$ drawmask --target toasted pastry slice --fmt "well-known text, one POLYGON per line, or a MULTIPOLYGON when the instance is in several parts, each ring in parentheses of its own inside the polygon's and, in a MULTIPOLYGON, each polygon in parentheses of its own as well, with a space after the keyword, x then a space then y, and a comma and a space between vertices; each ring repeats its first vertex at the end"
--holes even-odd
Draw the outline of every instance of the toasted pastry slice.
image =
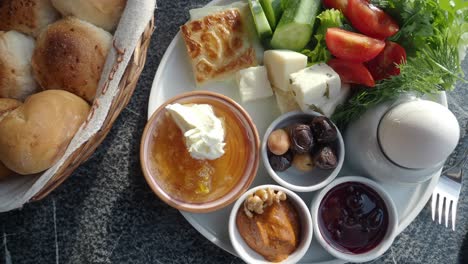
POLYGON ((253 66, 257 64, 254 48, 247 29, 242 18, 241 12, 236 8, 232 8, 195 20, 191 21, 181 27, 181 30, 192 65, 196 83, 198 86, 209 81, 224 79, 232 75, 241 69, 253 66))

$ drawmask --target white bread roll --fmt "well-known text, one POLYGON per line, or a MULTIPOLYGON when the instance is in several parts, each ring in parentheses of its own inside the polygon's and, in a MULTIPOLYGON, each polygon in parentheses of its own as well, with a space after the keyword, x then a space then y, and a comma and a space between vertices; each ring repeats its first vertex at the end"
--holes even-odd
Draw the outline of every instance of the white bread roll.
POLYGON ((19 174, 24 175, 38 173, 51 167, 62 155, 76 132, 86 119, 90 108, 88 104, 81 98, 71 93, 61 90, 48 90, 33 95, 27 98, 25 102, 20 106, 6 115, 0 123, 0 160, 6 167, 19 174))
POLYGON ((15 30, 19 31, 32 36, 37 36, 45 26, 53 22, 59 18, 59 14, 53 7, 50 0, 0 0, 0 30, 4 31, 15 30))
POLYGON ((35 44, 33 38, 16 31, 10 31, 6 32, 0 31, 0 98, 12 98, 22 100, 37 91, 38 86, 35 81, 32 73, 31 60, 35 44))
POLYGON ((114 31, 119 21, 126 4, 127 0, 51 0, 54 7, 64 16, 73 16, 89 22, 110 32, 114 31))
POLYGON ((106 31, 89 23, 75 18, 69 17, 58 21, 50 25, 42 32, 38 38, 32 59, 32 64, 34 75, 40 86, 44 89, 61 89, 69 91, 83 98, 89 102, 93 101, 98 85, 108 52, 112 44, 112 35, 106 31))

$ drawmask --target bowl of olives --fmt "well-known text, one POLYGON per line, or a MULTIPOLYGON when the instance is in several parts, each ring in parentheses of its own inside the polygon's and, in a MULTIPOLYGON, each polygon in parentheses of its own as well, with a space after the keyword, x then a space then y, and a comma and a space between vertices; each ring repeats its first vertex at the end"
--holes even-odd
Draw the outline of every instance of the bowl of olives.
POLYGON ((282 115, 272 122, 268 128, 264 136, 261 148, 262 159, 266 169, 270 176, 279 184, 291 190, 298 192, 308 192, 315 191, 324 187, 335 179, 342 167, 345 153, 343 140, 340 132, 331 120, 319 113, 315 112, 304 112, 294 111, 282 115))

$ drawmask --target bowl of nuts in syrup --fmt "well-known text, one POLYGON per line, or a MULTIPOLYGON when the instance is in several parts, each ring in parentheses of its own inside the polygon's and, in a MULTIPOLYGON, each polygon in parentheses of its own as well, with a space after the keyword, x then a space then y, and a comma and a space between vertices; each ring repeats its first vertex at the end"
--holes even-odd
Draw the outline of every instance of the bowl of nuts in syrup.
POLYGON ((302 112, 296 111, 284 114, 277 118, 268 128, 264 136, 261 148, 262 159, 265 167, 270 176, 279 184, 291 190, 298 192, 308 192, 315 191, 324 187, 336 178, 343 164, 345 152, 343 139, 339 131, 333 122, 321 114, 316 112, 302 112))

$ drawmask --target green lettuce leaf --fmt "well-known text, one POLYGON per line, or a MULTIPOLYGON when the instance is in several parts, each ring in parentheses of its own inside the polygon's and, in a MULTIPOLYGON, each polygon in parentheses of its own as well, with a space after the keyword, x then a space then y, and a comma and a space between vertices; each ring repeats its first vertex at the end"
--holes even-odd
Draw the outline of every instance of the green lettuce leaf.
POLYGON ((313 64, 321 62, 326 62, 331 59, 331 55, 327 48, 325 40, 325 35, 328 28, 337 27, 344 27, 344 17, 342 13, 338 10, 334 9, 328 9, 320 13, 317 17, 318 22, 319 20, 319 25, 314 36, 316 45, 315 45, 314 49, 304 49, 301 53, 308 57, 309 64, 313 64))

